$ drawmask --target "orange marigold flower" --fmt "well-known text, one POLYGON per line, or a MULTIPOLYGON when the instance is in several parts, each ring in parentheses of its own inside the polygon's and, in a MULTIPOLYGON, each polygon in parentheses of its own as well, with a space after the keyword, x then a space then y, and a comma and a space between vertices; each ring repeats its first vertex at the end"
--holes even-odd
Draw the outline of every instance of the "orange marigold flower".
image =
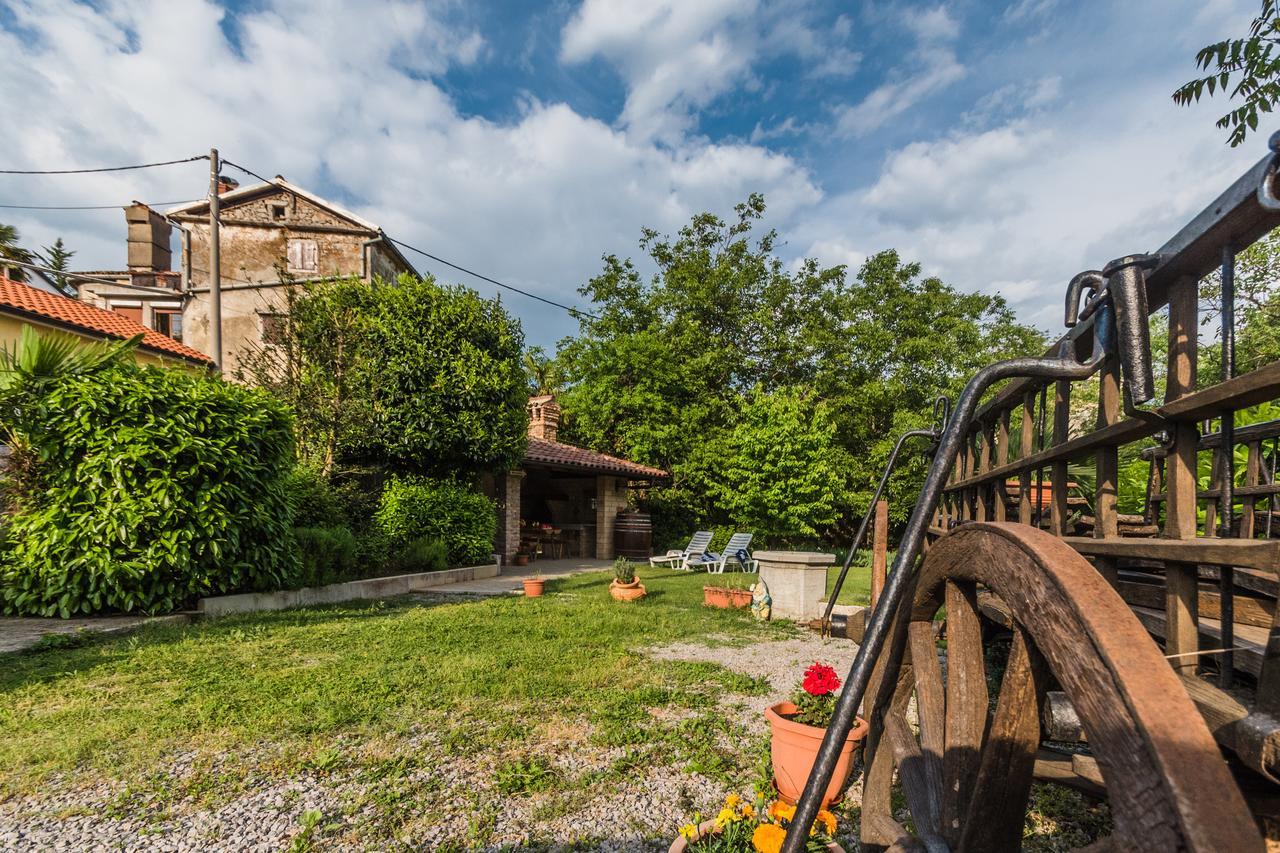
POLYGON ((821 823, 825 828, 827 835, 834 835, 836 828, 836 818, 831 812, 825 809, 820 809, 817 815, 817 819, 815 823, 815 829, 818 822, 821 823))
POLYGON ((789 821, 794 817, 795 811, 795 806, 790 805, 781 800, 777 800, 770 804, 768 811, 769 816, 775 820, 785 820, 789 821))
POLYGON ((743 817, 749 819, 755 817, 755 808, 749 803, 743 803, 741 807, 741 813, 743 817))
POLYGON ((740 804, 741 800, 740 794, 735 793, 730 793, 726 798, 725 803, 725 807, 730 809, 735 808, 740 804))
POLYGON ((786 830, 776 824, 761 824, 753 831, 752 842, 754 849, 760 853, 779 853, 786 836, 786 830))

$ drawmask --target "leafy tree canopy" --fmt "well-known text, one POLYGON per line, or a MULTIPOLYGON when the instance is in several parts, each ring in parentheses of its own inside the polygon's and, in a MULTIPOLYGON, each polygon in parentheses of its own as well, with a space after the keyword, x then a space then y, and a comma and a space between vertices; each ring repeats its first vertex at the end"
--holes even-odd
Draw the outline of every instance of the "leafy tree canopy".
POLYGON ((342 461, 371 463, 410 473, 457 476, 515 467, 522 458, 526 440, 523 338, 519 325, 496 303, 468 289, 437 284, 434 280, 403 276, 395 283, 354 279, 293 288, 279 338, 242 355, 242 378, 270 388, 297 412, 300 455, 328 474, 342 461))
MULTIPOLYGON (((555 371, 565 384, 566 439, 673 471, 673 487, 654 494, 656 524, 667 518, 693 523, 749 523, 753 510, 767 500, 763 493, 731 499, 724 489, 767 488, 759 478, 745 478, 752 460, 743 423, 778 429, 802 407, 816 436, 829 436, 843 476, 832 486, 834 513, 817 501, 804 519, 793 518, 768 533, 785 538, 830 531, 832 521, 860 514, 898 431, 930 422, 934 396, 954 392, 980 366, 996 358, 1042 350, 1042 334, 1017 323, 1003 299, 996 295, 961 294, 889 250, 869 258, 852 281, 843 266, 825 268, 811 258, 788 268, 775 253, 776 233, 754 233, 766 207, 762 196, 752 194, 729 223, 710 213, 697 215, 673 238, 645 229, 640 244, 656 272, 646 279, 632 261, 607 254, 603 271, 582 289, 600 319, 582 318, 580 335, 560 342, 555 371), (739 478, 722 486, 711 486, 708 472, 739 478), (736 459, 711 465, 708 456, 736 459)), ((814 445, 795 452, 815 456, 814 445)))

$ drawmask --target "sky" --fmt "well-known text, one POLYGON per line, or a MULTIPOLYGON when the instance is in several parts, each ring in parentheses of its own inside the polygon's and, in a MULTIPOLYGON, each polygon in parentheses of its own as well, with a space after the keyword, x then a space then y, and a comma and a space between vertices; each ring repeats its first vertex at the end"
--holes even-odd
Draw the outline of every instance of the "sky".
MULTIPOLYGON (((345 3, 332 0, 97 2, 0 0, 0 102, 6 106, 0 169, 65 169, 171 160, 219 149, 223 157, 267 176, 278 174, 359 213, 399 240, 552 300, 590 308, 576 290, 600 270, 604 253, 636 257, 642 227, 672 233, 702 210, 727 216, 752 192, 763 193, 787 263, 810 257, 855 269, 868 256, 889 247, 960 290, 1001 293, 1023 321, 1057 334, 1067 280, 1118 255, 1155 249, 1264 153, 1269 126, 1233 150, 1213 122, 1227 107, 1221 97, 1184 109, 1169 94, 1195 73, 1194 54, 1204 44, 1245 32, 1258 0, 1037 0, 837 3, 826 0, 591 0, 538 4, 516 0, 345 3)), ((75 176, 0 176, 0 205, 152 205, 200 198, 208 189, 206 162, 144 170, 75 176)), ((0 221, 16 226, 30 249, 64 237, 78 269, 122 268, 126 230, 120 210, 40 211, 0 208, 0 221)), ((522 321, 528 342, 551 349, 578 324, 567 312, 506 292, 502 303, 522 321)), ((419 269, 493 295, 494 287, 410 254, 419 269)))

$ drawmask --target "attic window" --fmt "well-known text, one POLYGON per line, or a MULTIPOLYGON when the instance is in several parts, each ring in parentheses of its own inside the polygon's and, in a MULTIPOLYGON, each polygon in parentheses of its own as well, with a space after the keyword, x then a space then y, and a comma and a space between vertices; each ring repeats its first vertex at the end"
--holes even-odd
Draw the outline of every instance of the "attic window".
POLYGON ((288 269, 293 272, 316 272, 318 268, 318 253, 316 241, 308 239, 289 239, 287 243, 287 257, 288 269))
POLYGON ((278 202, 269 204, 271 219, 274 221, 285 221, 287 214, 287 204, 283 202, 278 202))

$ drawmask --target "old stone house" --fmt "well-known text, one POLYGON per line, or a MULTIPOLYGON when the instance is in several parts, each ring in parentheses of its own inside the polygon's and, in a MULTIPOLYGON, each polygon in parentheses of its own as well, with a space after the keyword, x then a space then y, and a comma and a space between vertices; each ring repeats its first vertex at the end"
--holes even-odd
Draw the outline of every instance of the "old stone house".
MULTIPOLYGON (((277 176, 270 181, 235 189, 220 195, 221 304, 224 372, 234 373, 244 350, 268 344, 286 304, 286 282, 299 283, 337 277, 354 277, 369 281, 376 277, 393 280, 402 273, 414 273, 414 269, 378 226, 277 176)), ((181 269, 186 285, 187 301, 183 313, 184 341, 205 352, 209 345, 210 311, 210 249, 209 202, 205 200, 167 211, 167 217, 183 230, 181 269)))
MULTIPOLYGON (((415 269, 376 225, 277 176, 270 181, 238 188, 229 183, 220 186, 220 255, 223 370, 233 377, 244 352, 269 344, 287 303, 288 286, 322 279, 355 277, 369 282, 375 277, 391 280, 415 269)), ((209 203, 207 199, 159 213, 137 202, 125 210, 128 233, 128 269, 120 271, 96 271, 88 273, 101 281, 77 282, 80 299, 125 315, 207 353, 210 348, 210 240, 209 203), (176 226, 180 245, 179 269, 173 271, 171 243, 176 226)))

